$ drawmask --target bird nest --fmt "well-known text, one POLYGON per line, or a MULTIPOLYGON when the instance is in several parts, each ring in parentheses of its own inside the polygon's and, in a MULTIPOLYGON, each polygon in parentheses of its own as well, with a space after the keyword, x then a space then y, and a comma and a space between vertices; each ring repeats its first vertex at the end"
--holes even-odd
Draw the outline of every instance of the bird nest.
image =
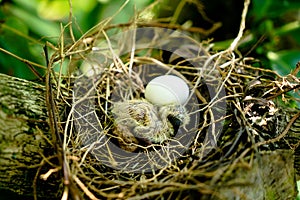
MULTIPOLYGON (((57 101, 69 105, 63 121, 61 145, 64 181, 69 187, 72 197, 83 196, 92 199, 182 199, 204 197, 213 195, 217 198, 216 188, 221 187, 217 181, 225 179, 228 174, 224 173, 229 167, 232 171, 238 162, 250 163, 253 155, 261 150, 270 150, 280 148, 288 148, 299 149, 299 143, 295 136, 288 139, 288 143, 279 143, 280 139, 287 135, 289 121, 295 122, 299 116, 287 120, 281 112, 286 112, 279 105, 284 94, 299 87, 300 83, 295 74, 299 68, 284 78, 270 70, 254 67, 258 63, 253 59, 234 53, 242 33, 238 36, 227 50, 219 52, 212 52, 210 41, 198 42, 190 33, 161 27, 141 27, 133 26, 107 27, 100 24, 93 33, 87 34, 64 50, 64 58, 58 50, 50 61, 49 67, 57 61, 63 63, 67 57, 72 74, 64 79, 65 83, 58 84, 57 101), (145 88, 151 80, 162 75, 174 75, 184 80, 189 89, 189 97, 184 104, 155 105, 145 98, 145 88)), ((60 83, 63 77, 59 74, 54 80, 60 83)), ((67 189, 62 195, 67 195, 67 189)), ((243 26, 239 32, 243 32, 243 26)), ((285 96, 286 101, 290 98, 285 96)))
POLYGON ((62 148, 65 161, 64 173, 80 187, 81 193, 91 199, 101 198, 116 199, 152 199, 171 198, 184 199, 191 196, 215 194, 215 188, 219 187, 216 182, 223 177, 224 168, 235 165, 238 160, 250 161, 248 156, 260 150, 280 148, 277 139, 289 122, 278 115, 279 109, 275 99, 282 94, 299 86, 299 80, 293 76, 281 77, 272 71, 253 66, 254 59, 238 57, 229 50, 212 54, 210 42, 199 43, 188 34, 180 31, 154 27, 112 29, 109 35, 102 29, 95 34, 81 39, 73 50, 70 66, 79 66, 65 86, 72 95, 63 96, 62 100, 70 99, 70 107, 65 124, 62 148), (167 74, 179 77, 186 82, 189 88, 189 99, 182 105, 155 105, 145 99, 145 87, 153 78, 167 74))

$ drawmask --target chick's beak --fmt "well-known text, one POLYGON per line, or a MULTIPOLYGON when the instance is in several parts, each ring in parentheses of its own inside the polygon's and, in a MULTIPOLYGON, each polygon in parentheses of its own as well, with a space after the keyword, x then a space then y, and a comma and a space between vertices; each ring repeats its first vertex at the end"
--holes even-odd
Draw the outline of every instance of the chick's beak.
POLYGON ((173 136, 177 134, 175 133, 177 133, 180 126, 182 122, 181 120, 176 117, 172 115, 168 115, 167 118, 169 120, 173 127, 174 131, 173 136))

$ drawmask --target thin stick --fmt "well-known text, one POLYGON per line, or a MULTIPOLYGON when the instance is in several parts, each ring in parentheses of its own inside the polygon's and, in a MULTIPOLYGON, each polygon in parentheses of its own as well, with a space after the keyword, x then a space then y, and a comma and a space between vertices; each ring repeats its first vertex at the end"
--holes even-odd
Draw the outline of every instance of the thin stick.
POLYGON ((72 0, 67 1, 69 2, 69 28, 70 36, 73 42, 74 44, 76 40, 75 39, 73 31, 72 21, 73 15, 73 11, 72 0))
POLYGON ((32 66, 38 67, 44 69, 46 69, 46 67, 44 66, 33 62, 20 57, 15 54, 12 53, 0 47, 0 51, 2 51, 4 53, 9 55, 26 64, 35 75, 37 77, 41 80, 44 80, 43 76, 39 74, 39 72, 32 66))
POLYGON ((231 44, 229 48, 230 51, 232 52, 237 49, 238 45, 238 43, 241 39, 246 26, 245 27, 246 16, 248 11, 249 3, 250 5, 250 0, 245 0, 244 3, 244 8, 242 14, 242 21, 241 19, 240 27, 238 35, 231 44))
POLYGON ((84 192, 91 200, 96 200, 99 199, 95 197, 89 190, 80 180, 77 176, 73 176, 74 181, 75 181, 84 192))
POLYGON ((300 116, 300 112, 298 112, 298 113, 294 115, 287 125, 285 129, 283 131, 278 137, 270 139, 270 140, 260 142, 255 144, 256 147, 260 147, 259 146, 271 143, 273 143, 277 142, 281 139, 286 135, 287 135, 288 132, 292 125, 300 116))
POLYGON ((296 68, 292 71, 291 75, 296 76, 297 76, 298 72, 299 74, 300 68, 300 61, 298 61, 296 65, 296 68))

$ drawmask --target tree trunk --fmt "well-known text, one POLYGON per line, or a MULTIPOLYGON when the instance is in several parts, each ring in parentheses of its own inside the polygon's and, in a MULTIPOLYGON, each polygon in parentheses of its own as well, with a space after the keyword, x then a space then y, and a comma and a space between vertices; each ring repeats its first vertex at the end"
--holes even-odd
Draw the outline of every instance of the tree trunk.
MULTIPOLYGON (((59 169, 50 163, 56 163, 55 151, 52 147, 51 142, 51 137, 48 124, 48 118, 45 100, 45 96, 46 91, 44 86, 36 83, 0 74, 0 178, 0 188, 10 190, 18 194, 32 196, 35 192, 38 197, 47 198, 59 199, 62 189, 61 173, 52 173, 47 180, 43 180, 40 175, 47 173, 49 169, 59 169)), ((226 173, 229 175, 223 178, 221 182, 215 183, 218 190, 214 195, 226 199, 234 199, 238 197, 245 199, 293 199, 297 196, 293 152, 290 150, 277 150, 268 152, 261 152, 253 161, 251 166, 242 163, 238 163, 232 168, 227 168, 225 172, 220 169, 220 173, 226 173)))

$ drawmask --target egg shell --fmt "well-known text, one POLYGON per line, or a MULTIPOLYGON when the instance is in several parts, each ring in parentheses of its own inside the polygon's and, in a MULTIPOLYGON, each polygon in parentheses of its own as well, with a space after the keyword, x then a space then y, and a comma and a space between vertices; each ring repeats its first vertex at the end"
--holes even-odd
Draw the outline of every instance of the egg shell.
POLYGON ((184 104, 188 98, 189 94, 189 88, 185 81, 182 79, 176 76, 172 75, 164 75, 155 78, 148 83, 145 90, 145 98, 150 102, 157 105, 178 104, 184 104))

